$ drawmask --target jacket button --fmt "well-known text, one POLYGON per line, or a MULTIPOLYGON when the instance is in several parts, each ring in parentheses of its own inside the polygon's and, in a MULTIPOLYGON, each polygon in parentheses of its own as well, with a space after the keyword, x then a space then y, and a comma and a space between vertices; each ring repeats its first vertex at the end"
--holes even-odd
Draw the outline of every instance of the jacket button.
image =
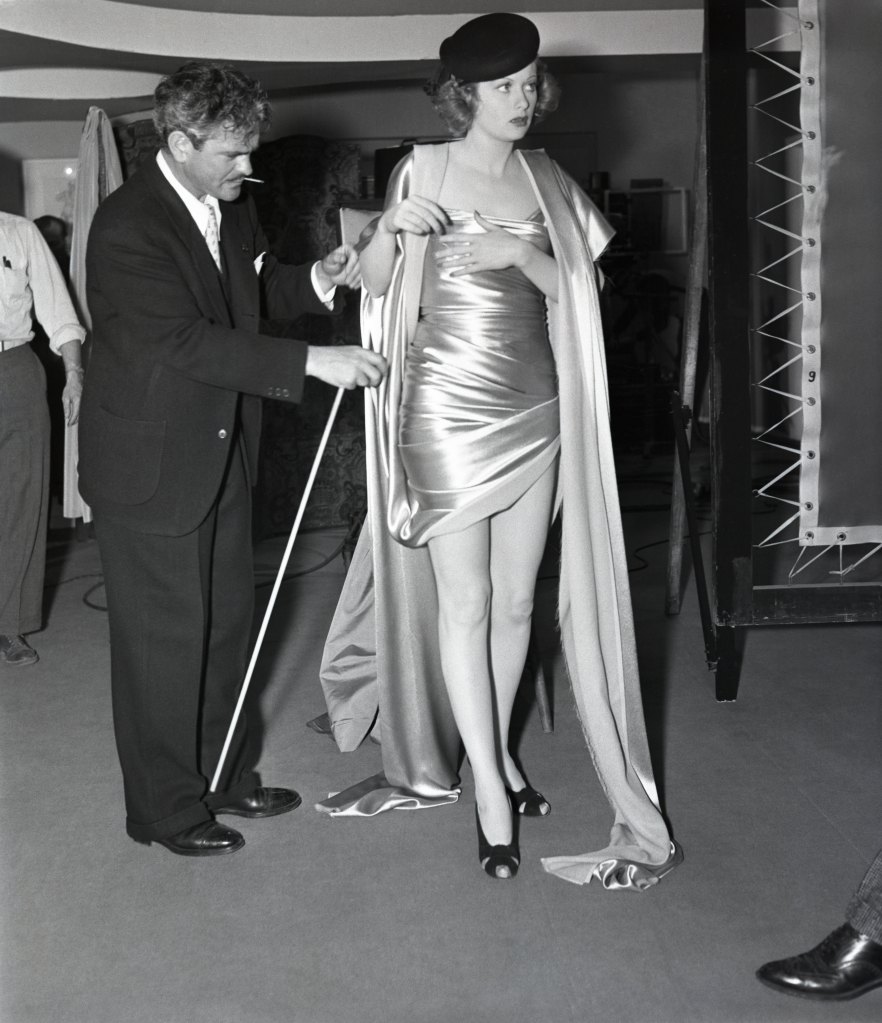
POLYGON ((224 429, 220 429, 218 432, 218 436, 221 440, 226 439, 227 435, 227 431, 224 429))
POLYGON ((286 398, 289 397, 289 390, 286 388, 282 390, 282 396, 286 398))

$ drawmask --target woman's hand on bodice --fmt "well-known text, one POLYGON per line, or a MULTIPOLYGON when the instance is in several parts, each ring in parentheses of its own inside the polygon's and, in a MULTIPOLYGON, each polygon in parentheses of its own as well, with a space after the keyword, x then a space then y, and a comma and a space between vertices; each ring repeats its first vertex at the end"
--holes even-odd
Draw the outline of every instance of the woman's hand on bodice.
POLYGON ((529 258, 530 250, 534 248, 530 243, 493 224, 475 212, 475 221, 483 230, 479 233, 457 231, 445 234, 440 240, 442 244, 436 257, 439 267, 453 276, 465 275, 483 271, 506 269, 510 267, 523 267, 529 258))
POLYGON ((386 209, 380 219, 379 228, 389 234, 396 234, 401 231, 418 235, 436 233, 443 236, 447 228, 448 219, 444 210, 435 202, 417 195, 413 195, 386 209))
POLYGON ((467 275, 483 271, 506 269, 510 267, 518 267, 550 300, 557 301, 558 293, 557 265, 554 257, 545 253, 529 242, 500 227, 492 224, 475 211, 475 221, 482 229, 481 233, 451 232, 443 235, 436 258, 439 268, 453 276, 467 275))

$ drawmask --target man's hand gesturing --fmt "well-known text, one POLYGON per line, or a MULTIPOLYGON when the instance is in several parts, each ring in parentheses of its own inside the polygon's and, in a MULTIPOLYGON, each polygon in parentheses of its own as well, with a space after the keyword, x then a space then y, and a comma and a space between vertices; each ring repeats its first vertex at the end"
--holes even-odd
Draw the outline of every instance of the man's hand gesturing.
POLYGON ((327 253, 317 265, 316 272, 324 291, 329 291, 332 286, 345 286, 351 288, 356 288, 360 286, 361 278, 358 255, 351 245, 344 244, 327 253))

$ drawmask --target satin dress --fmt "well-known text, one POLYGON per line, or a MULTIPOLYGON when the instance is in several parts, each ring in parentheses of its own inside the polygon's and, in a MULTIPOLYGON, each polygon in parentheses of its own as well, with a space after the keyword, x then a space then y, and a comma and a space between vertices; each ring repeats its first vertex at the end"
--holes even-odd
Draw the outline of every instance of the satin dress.
MULTIPOLYGON (((407 353, 400 408, 399 453, 407 477, 409 513, 396 519, 396 538, 409 546, 418 546, 434 535, 457 532, 513 504, 553 462, 559 449, 559 417, 555 363, 548 338, 544 295, 517 267, 457 276, 439 268, 435 256, 445 251, 442 239, 432 235, 424 263, 419 322, 407 353)), ((552 247, 539 211, 526 221, 485 218, 549 253, 552 247)), ((482 233, 471 212, 447 210, 454 232, 482 233)))
MULTIPOLYGON (((606 889, 643 891, 658 883, 682 858, 661 815, 644 725, 629 583, 610 433, 602 326, 595 263, 613 232, 575 182, 542 151, 518 151, 517 155, 534 186, 543 221, 497 222, 554 251, 558 269, 558 299, 547 304, 518 271, 450 277, 438 273, 427 236, 400 236, 390 285, 382 299, 362 295, 362 328, 365 344, 389 359, 390 373, 378 389, 365 389, 369 512, 343 587, 324 651, 321 678, 338 748, 354 750, 372 727, 381 731, 382 771, 317 803, 317 809, 336 817, 369 817, 391 810, 439 806, 457 800, 459 736, 445 692, 438 642, 438 607, 427 538, 456 530, 508 506, 552 463, 558 471, 557 497, 563 507, 558 607, 561 641, 575 706, 601 787, 614 817, 607 844, 588 839, 589 852, 541 857, 545 870, 579 885, 596 878, 606 889), (546 347, 542 304, 558 379, 554 381, 546 347), (559 414, 560 432, 548 422, 559 414)), ((418 146, 395 168, 386 197, 390 205, 415 194, 438 201, 453 143, 418 146)), ((479 230, 471 215, 452 213, 456 229, 479 230)))

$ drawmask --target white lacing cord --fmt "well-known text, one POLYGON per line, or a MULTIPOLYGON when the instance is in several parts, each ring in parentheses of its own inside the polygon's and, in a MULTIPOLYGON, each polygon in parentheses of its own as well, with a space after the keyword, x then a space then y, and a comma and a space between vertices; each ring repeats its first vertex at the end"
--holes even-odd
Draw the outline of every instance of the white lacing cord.
POLYGON ((789 580, 795 578, 798 574, 804 571, 821 558, 833 548, 836 544, 830 544, 814 554, 801 567, 797 567, 804 556, 808 548, 802 547, 797 558, 788 575, 789 580))
POLYGON ((832 572, 830 574, 837 574, 843 577, 854 570, 863 563, 882 549, 882 543, 876 545, 868 552, 847 567, 843 569, 841 562, 841 550, 844 545, 840 544, 840 570, 838 573, 832 572))

